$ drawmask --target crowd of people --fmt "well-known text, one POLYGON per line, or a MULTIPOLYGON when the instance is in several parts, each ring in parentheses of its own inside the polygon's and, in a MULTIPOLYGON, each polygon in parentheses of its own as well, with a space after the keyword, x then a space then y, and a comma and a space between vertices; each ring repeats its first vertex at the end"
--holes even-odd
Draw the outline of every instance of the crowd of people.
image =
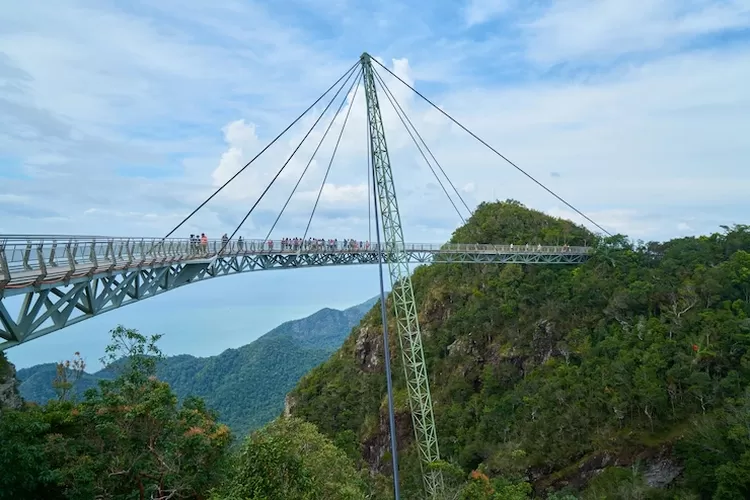
MULTIPOLYGON (((359 241, 352 239, 344 239, 340 243, 338 239, 322 239, 310 238, 306 239, 298 238, 285 238, 280 241, 281 249, 285 251, 310 250, 310 251, 329 250, 333 251, 338 250, 370 250, 370 241, 359 241)), ((272 240, 267 243, 273 245, 272 240)))
MULTIPOLYGON (((251 240, 247 243, 241 236, 232 243, 226 233, 221 237, 221 247, 210 250, 223 253, 249 251, 254 252, 270 251, 293 252, 303 251, 308 252, 333 251, 369 251, 371 247, 371 242, 352 239, 345 239, 341 240, 335 239, 303 238, 284 238, 280 240, 251 240)), ((209 241, 205 233, 190 235, 190 248, 197 253, 209 253, 209 241)), ((508 245, 511 251, 515 249, 526 252, 535 251, 541 252, 544 248, 541 244, 535 245, 528 244, 515 246, 512 244, 508 245)), ((561 246, 562 252, 568 252, 571 248, 566 244, 561 246)))
MULTIPOLYGON (((351 239, 340 240, 336 239, 302 238, 285 238, 276 241, 272 240, 255 240, 245 241, 241 236, 235 241, 231 241, 226 233, 221 238, 220 252, 237 251, 271 251, 275 249, 285 252, 308 251, 312 252, 319 251, 356 251, 361 250, 368 251, 371 247, 370 242, 351 239)), ((205 233, 191 234, 189 241, 192 250, 198 253, 208 253, 209 240, 205 233)))
MULTIPOLYGON (((515 249, 521 249, 526 252, 534 251, 541 252, 545 247, 538 243, 534 249, 534 246, 528 243, 523 246, 515 246, 511 243, 509 247, 512 252, 515 249)), ((553 246, 553 248, 560 248, 563 253, 570 251, 569 245, 565 244, 561 246, 553 246)))

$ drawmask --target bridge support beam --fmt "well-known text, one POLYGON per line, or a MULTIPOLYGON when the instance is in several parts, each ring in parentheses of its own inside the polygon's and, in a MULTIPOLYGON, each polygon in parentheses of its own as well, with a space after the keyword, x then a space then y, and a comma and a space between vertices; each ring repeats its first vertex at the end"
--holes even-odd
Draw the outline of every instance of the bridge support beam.
POLYGON ((409 266, 409 259, 407 254, 395 189, 370 56, 365 52, 361 57, 363 71, 374 178, 376 183, 386 252, 392 290, 391 294, 393 302, 414 430, 420 457, 425 489, 429 498, 436 498, 443 491, 443 481, 441 473, 430 466, 440 459, 438 443, 430 390, 409 266))
MULTIPOLYGON (((48 266, 24 256, 26 251, 4 250, 0 241, 0 351, 53 332, 107 311, 186 285, 218 277, 256 271, 332 266, 370 265, 392 260, 392 256, 373 247, 367 250, 312 251, 307 253, 287 252, 254 253, 236 249, 224 255, 205 258, 178 249, 162 261, 150 266, 135 266, 130 263, 143 260, 143 255, 134 253, 125 261, 120 261, 116 256, 103 250, 93 263, 88 253, 74 260, 69 253, 47 250, 44 256, 48 266), (69 302, 74 299, 79 302, 70 310, 69 302)), ((487 264, 521 263, 526 264, 580 264, 586 260, 587 254, 580 250, 575 253, 561 253, 559 248, 547 248, 541 253, 521 253, 507 246, 477 245, 409 245, 404 252, 411 264, 434 263, 487 264)), ((154 260, 149 254, 145 260, 154 260)))
POLYGON ((203 273, 207 271, 209 267, 213 262, 214 259, 206 259, 196 262, 190 262, 183 265, 179 272, 175 274, 171 286, 174 287, 180 286, 188 283, 203 273))

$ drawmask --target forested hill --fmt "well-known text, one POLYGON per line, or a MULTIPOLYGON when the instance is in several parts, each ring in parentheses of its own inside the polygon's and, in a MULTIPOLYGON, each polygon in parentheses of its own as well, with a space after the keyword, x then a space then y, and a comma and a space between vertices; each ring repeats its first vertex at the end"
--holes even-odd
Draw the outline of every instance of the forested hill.
MULTIPOLYGON (((220 420, 228 425, 240 436, 270 421, 279 415, 283 409, 285 395, 305 373, 328 358, 339 346, 374 303, 374 299, 344 310, 323 309, 305 318, 284 323, 248 345, 235 349, 229 349, 216 356, 201 358, 185 355, 167 357, 158 365, 157 372, 160 379, 166 381, 180 398, 192 395, 202 397, 211 408, 219 412, 220 420)), ((56 364, 49 363, 18 370, 19 390, 25 400, 41 403, 57 398, 53 383, 56 373, 56 364)), ((76 393, 82 394, 86 389, 96 387, 99 380, 113 378, 111 370, 102 370, 94 373, 84 373, 75 386, 76 393)))
MULTIPOLYGON (((597 252, 586 264, 577 266, 531 265, 435 265, 416 269, 413 280, 423 335, 442 457, 461 467, 465 475, 476 468, 494 480, 494 489, 511 488, 523 499, 531 485, 538 494, 565 489, 581 498, 750 498, 750 318, 750 228, 740 225, 709 236, 635 245, 620 236, 602 240, 568 221, 552 218, 514 202, 481 204, 467 224, 454 233, 453 242, 570 244, 595 243, 597 252)), ((389 458, 380 315, 375 307, 334 356, 305 376, 288 398, 292 414, 308 420, 373 471, 389 474, 389 458)), ((392 342, 404 497, 420 485, 401 362, 392 342)), ((390 331, 397 331, 391 316, 390 331)))

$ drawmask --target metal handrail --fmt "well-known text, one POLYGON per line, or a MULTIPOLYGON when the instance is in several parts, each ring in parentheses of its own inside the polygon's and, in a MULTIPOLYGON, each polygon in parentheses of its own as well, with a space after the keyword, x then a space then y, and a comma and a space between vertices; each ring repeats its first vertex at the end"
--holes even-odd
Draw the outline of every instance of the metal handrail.
POLYGON ((467 253, 501 255, 508 254, 587 255, 592 249, 588 247, 547 246, 536 245, 448 244, 417 243, 401 246, 383 245, 381 250, 376 244, 351 240, 346 245, 341 240, 319 240, 302 242, 291 240, 233 240, 211 239, 204 242, 182 238, 110 238, 38 235, 0 235, 0 287, 9 282, 12 277, 39 275, 40 279, 64 272, 66 279, 73 273, 84 273, 102 269, 110 271, 142 266, 153 266, 225 256, 250 255, 355 253, 373 254, 377 253, 390 254, 395 252, 445 254, 467 253))
MULTIPOLYGON (((93 236, 59 235, 0 235, 0 246, 23 244, 57 243, 65 241, 88 242, 98 242, 109 241, 114 242, 137 241, 152 244, 162 243, 166 245, 170 243, 190 243, 190 238, 127 237, 93 236)), ((462 244, 408 243, 404 248, 431 250, 458 248, 495 249, 505 249, 509 248, 515 252, 532 251, 540 251, 567 248, 569 252, 578 253, 589 253, 590 247, 582 246, 523 244, 462 244)), ((272 248, 277 249, 281 247, 282 240, 247 239, 242 241, 248 244, 266 244, 270 240, 273 244, 272 248)), ((349 245, 348 249, 365 250, 372 248, 377 244, 366 242, 362 240, 357 240, 356 248, 349 245), (358 245, 369 243, 367 248, 358 245)), ((208 239, 209 247, 217 243, 222 243, 222 239, 208 239)), ((342 240, 338 240, 338 248, 343 249, 342 240)), ((229 244, 236 244, 238 239, 229 240, 229 244)), ((327 246, 328 240, 324 240, 327 246)), ((316 246, 316 241, 312 246, 316 246)))

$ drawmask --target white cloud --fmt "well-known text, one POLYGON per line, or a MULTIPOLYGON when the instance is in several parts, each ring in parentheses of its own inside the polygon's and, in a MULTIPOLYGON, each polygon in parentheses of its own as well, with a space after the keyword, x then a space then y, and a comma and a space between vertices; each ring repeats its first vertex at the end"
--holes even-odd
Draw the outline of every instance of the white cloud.
MULTIPOLYGON (((560 1, 538 8, 520 2, 479 0, 440 6, 500 34, 488 39, 478 32, 416 15, 424 5, 406 2, 385 5, 372 14, 349 2, 303 11, 341 29, 335 45, 306 28, 289 28, 293 8, 273 12, 247 1, 209 8, 198 2, 164 1, 123 11, 77 1, 31 9, 20 3, 0 12, 0 23, 13 28, 0 34, 0 148, 13 163, 0 163, 0 181, 15 198, 0 198, 0 231, 97 233, 162 235, 236 172, 353 62, 362 44, 382 62, 525 169, 610 230, 654 239, 688 231, 708 231, 744 205, 750 182, 744 160, 750 153, 745 137, 750 114, 748 47, 740 43, 678 51, 699 36, 719 34, 748 24, 748 2, 692 0, 688 2, 560 1), (380 31, 363 33, 363 20, 397 18, 418 18, 407 37, 399 23, 385 22, 380 31), (566 62, 563 69, 548 74, 537 66, 566 62), (687 204, 693 211, 689 229, 681 228, 687 204)), ((375 65, 471 208, 484 199, 512 198, 557 214, 562 205, 468 136, 375 65)), ((381 91, 379 98, 407 238, 438 241, 448 236, 459 220, 381 91)), ((360 87, 314 221, 318 232, 365 233, 368 218, 364 94, 360 87)), ((177 233, 205 231, 215 235, 231 231, 257 199, 325 105, 323 101, 177 233)), ((307 163, 327 121, 323 119, 244 226, 245 235, 264 236, 307 163)), ((303 230, 324 176, 347 107, 343 108, 279 224, 279 232, 303 230)))
POLYGON ((632 1, 628 0, 562 0, 553 2, 543 14, 526 26, 526 32, 530 39, 530 55, 534 60, 545 63, 592 58, 607 58, 632 52, 651 51, 666 47, 672 48, 697 36, 718 33, 723 30, 750 27, 750 3, 746 0, 687 0, 683 1, 667 0, 632 1))
POLYGON ((512 0, 469 0, 468 4, 465 8, 464 14, 466 23, 469 26, 480 24, 508 11, 515 2, 512 0))
MULTIPOLYGON (((243 119, 231 122, 222 128, 224 139, 228 147, 221 155, 218 166, 211 174, 214 187, 218 188, 224 184, 242 169, 263 146, 258 139, 255 125, 247 122, 243 119)), ((240 183, 230 183, 225 190, 224 195, 235 199, 243 199, 252 194, 242 190, 240 183)), ((260 187, 258 181, 266 181, 265 177, 261 179, 254 175, 256 170, 251 165, 246 175, 252 176, 252 184, 256 189, 260 187)))
MULTIPOLYGON (((635 210, 612 209, 608 210, 594 211, 586 214, 591 218, 607 229, 612 234, 625 234, 631 237, 636 238, 648 237, 651 234, 658 228, 653 220, 640 220, 639 213, 635 210)), ((590 224, 581 216, 568 208, 553 207, 545 211, 550 215, 570 220, 582 225, 590 224)))
POLYGON ((26 196, 9 193, 4 194, 0 194, 0 202, 11 203, 23 203, 31 200, 26 196))
POLYGON ((351 185, 339 185, 328 183, 324 183, 322 190, 310 191, 302 193, 303 197, 311 200, 315 200, 320 192, 320 202, 327 203, 338 205, 348 205, 354 203, 367 201, 368 189, 367 184, 351 185))

